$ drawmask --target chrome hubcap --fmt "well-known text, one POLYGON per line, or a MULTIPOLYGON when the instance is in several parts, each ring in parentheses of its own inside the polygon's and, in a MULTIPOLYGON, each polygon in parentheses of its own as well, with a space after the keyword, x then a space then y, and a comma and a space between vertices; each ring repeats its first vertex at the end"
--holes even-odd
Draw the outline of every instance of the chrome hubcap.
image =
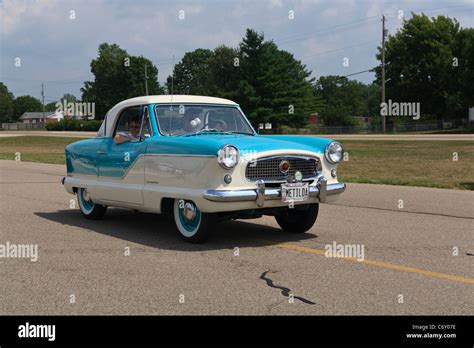
POLYGON ((189 222, 193 220, 196 216, 196 207, 190 202, 186 202, 184 206, 183 213, 184 218, 189 222))
POLYGON ((84 200, 89 201, 90 201, 90 196, 87 190, 84 190, 83 195, 84 200))

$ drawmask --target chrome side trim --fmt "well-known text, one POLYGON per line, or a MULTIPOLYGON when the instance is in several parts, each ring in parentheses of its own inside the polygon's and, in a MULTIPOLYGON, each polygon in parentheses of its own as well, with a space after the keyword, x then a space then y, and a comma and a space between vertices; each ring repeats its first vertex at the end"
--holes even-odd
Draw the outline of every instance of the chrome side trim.
POLYGON ((203 197, 208 200, 216 202, 228 202, 249 201, 255 201, 257 198, 257 194, 256 190, 252 189, 246 190, 208 190, 204 192, 203 197))

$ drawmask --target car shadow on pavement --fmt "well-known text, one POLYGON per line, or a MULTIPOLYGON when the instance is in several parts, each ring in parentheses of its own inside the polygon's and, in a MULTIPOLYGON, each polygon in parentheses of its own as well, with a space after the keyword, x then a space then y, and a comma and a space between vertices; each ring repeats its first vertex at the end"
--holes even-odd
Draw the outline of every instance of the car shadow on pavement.
POLYGON ((198 251, 228 249, 232 249, 236 247, 253 247, 273 245, 288 242, 313 239, 318 237, 312 233, 295 234, 289 233, 277 228, 244 220, 226 221, 218 224, 215 232, 206 243, 197 245, 188 244, 180 238, 172 219, 162 214, 142 213, 124 209, 113 208, 108 210, 103 220, 89 220, 84 218, 78 210, 74 209, 51 212, 34 212, 36 216, 64 225, 78 228, 148 246, 161 249, 188 251, 198 251))

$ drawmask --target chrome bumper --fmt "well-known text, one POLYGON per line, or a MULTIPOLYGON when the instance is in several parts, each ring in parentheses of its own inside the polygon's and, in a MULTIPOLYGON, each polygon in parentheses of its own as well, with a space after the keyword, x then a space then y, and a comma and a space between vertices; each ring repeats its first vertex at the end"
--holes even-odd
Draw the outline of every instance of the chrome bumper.
MULTIPOLYGON (((232 190, 208 190, 204 192, 203 197, 208 200, 216 202, 231 202, 252 201, 256 201, 259 207, 263 207, 266 200, 277 200, 281 199, 281 188, 265 188, 265 184, 262 180, 258 180, 256 189, 232 190)), ((309 197, 318 197, 320 202, 324 202, 327 195, 341 194, 345 189, 347 184, 343 183, 327 184, 327 179, 323 176, 318 177, 316 186, 309 186, 309 197)))

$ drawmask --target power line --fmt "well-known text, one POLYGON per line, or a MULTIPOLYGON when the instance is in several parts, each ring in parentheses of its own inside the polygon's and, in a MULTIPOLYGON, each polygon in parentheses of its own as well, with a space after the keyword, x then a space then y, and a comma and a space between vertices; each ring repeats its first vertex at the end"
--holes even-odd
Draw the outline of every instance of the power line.
POLYGON ((353 73, 347 75, 343 75, 343 77, 348 77, 364 73, 369 72, 373 72, 378 67, 374 67, 374 68, 369 69, 353 73))
MULTIPOLYGON (((78 76, 71 78, 59 80, 54 80, 32 79, 28 79, 16 78, 5 76, 0 77, 0 80, 7 80, 26 81, 37 82, 48 83, 52 83, 68 81, 72 81, 76 82, 80 80, 75 80, 77 79, 86 77, 86 74, 81 76, 78 76)), ((90 77, 89 74, 87 77, 90 77)))
POLYGON ((358 47, 372 43, 378 42, 378 40, 373 40, 371 41, 360 43, 353 45, 339 48, 327 51, 314 54, 306 56, 300 57, 299 59, 311 58, 312 57, 319 56, 336 52, 345 50, 345 49, 358 47))
MULTIPOLYGON (((446 9, 451 10, 449 9, 456 8, 453 10, 449 12, 456 12, 460 11, 469 12, 473 12, 471 11, 464 11, 467 10, 474 10, 474 7, 470 6, 467 6, 467 8, 465 4, 461 6, 443 7, 427 9, 405 10, 403 11, 405 12, 417 14, 431 12, 446 9)), ((386 17, 388 22, 389 19, 390 20, 397 18, 397 12, 389 12, 389 16, 386 17)))
POLYGON ((316 31, 310 32, 287 38, 274 40, 275 43, 284 43, 290 41, 295 41, 303 39, 308 36, 311 36, 315 34, 324 33, 332 31, 335 29, 342 28, 356 24, 360 24, 373 20, 380 15, 375 15, 377 16, 366 17, 368 18, 359 19, 355 21, 330 27, 322 28, 316 31))
MULTIPOLYGON (((272 40, 276 43, 283 44, 289 42, 293 42, 305 39, 306 37, 318 34, 326 33, 339 30, 340 29, 348 30, 355 26, 357 26, 376 19, 383 14, 378 14, 376 15, 359 19, 351 22, 328 27, 324 28, 321 28, 316 31, 306 33, 281 39, 272 40)), ((464 3, 463 5, 451 6, 434 8, 424 9, 407 10, 407 12, 428 12, 445 9, 450 9, 454 8, 462 10, 474 8, 472 7, 467 7, 464 3)))

